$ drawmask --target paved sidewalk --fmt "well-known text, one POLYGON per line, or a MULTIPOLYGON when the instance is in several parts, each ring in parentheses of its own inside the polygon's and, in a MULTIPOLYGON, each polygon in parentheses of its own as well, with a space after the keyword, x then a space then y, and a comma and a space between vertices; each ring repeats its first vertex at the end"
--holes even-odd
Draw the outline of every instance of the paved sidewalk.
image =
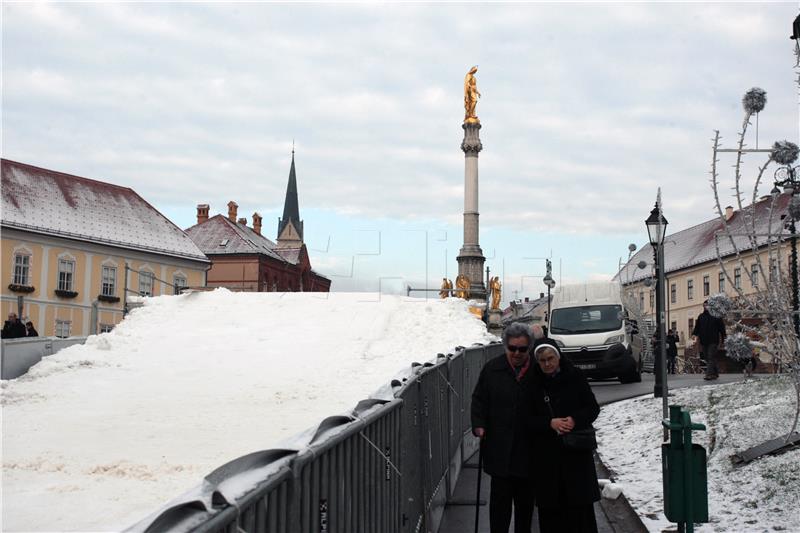
MULTIPOLYGON (((450 505, 446 507, 439 533, 473 533, 475 521, 475 500, 477 489, 477 453, 465 463, 458 480, 452 501, 461 502, 469 502, 473 505, 450 505)), ((479 533, 489 533, 489 511, 488 506, 490 477, 482 472, 481 491, 481 499, 486 503, 480 507, 479 528, 479 533)), ((595 506, 595 514, 598 521, 598 533, 616 533, 598 502, 595 506)), ((534 515, 532 532, 538 533, 538 517, 534 515)), ((513 532, 513 524, 509 531, 513 532)))

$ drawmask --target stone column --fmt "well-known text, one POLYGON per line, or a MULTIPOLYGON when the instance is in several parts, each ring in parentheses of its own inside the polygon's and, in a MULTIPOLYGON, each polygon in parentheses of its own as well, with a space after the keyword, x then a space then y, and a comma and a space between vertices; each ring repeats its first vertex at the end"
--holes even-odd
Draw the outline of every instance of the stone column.
POLYGON ((479 136, 480 122, 476 119, 467 121, 462 125, 465 135, 461 147, 465 154, 465 176, 464 231, 463 245, 457 258, 459 269, 459 274, 464 274, 470 279, 472 296, 478 299, 486 299, 485 293, 486 289, 483 278, 484 274, 483 270, 485 259, 479 244, 479 221, 478 156, 482 146, 479 136))

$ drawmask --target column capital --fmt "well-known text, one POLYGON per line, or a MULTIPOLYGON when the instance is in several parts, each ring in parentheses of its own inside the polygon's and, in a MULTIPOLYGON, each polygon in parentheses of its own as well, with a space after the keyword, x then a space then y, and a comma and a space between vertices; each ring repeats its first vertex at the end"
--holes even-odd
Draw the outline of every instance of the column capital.
POLYGON ((462 128, 464 129, 465 135, 461 145, 461 148, 466 155, 477 155, 482 149, 482 144, 479 137, 479 131, 482 125, 478 122, 466 122, 462 124, 462 128))

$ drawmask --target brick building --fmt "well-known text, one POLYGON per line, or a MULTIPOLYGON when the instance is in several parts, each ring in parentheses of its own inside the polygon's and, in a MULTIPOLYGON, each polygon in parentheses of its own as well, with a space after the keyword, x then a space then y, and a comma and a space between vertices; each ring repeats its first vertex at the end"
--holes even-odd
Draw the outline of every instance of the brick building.
POLYGON ((238 204, 229 201, 227 217, 221 214, 209 217, 209 204, 197 205, 197 224, 187 229, 186 233, 211 261, 212 265, 207 276, 208 287, 224 287, 231 290, 260 292, 287 291, 329 292, 331 280, 313 270, 306 246, 303 241, 303 222, 300 218, 294 157, 293 152, 283 214, 278 225, 277 241, 273 242, 262 234, 262 217, 257 213, 253 213, 251 226, 247 226, 247 219, 238 217, 238 204))

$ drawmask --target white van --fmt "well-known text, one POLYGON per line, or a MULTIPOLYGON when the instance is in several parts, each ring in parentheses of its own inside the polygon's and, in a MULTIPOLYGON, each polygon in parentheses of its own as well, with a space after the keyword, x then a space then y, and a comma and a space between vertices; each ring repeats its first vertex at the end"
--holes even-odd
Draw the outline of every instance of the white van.
POLYGON ((556 342, 565 356, 589 377, 600 379, 617 378, 623 383, 641 382, 642 352, 642 343, 637 333, 636 324, 629 321, 622 301, 621 286, 615 282, 570 284, 556 289, 551 305, 551 312, 548 322, 549 337, 556 342))

